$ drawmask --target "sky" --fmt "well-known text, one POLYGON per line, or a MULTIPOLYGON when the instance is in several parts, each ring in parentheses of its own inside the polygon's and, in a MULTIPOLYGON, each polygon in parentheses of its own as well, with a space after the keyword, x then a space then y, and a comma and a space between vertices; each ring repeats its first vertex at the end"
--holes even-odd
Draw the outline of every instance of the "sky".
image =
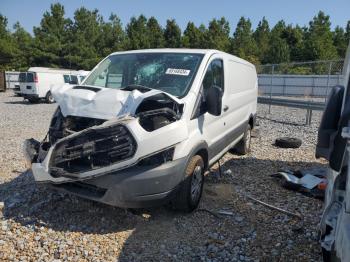
POLYGON ((64 5, 67 17, 73 18, 75 9, 84 6, 89 9, 98 9, 106 21, 112 12, 119 16, 124 26, 126 25, 132 16, 136 16, 143 14, 147 17, 154 16, 164 26, 167 19, 174 18, 182 29, 185 29, 187 22, 192 21, 198 26, 203 22, 206 26, 211 19, 224 16, 230 23, 232 33, 240 17, 244 16, 251 19, 254 29, 264 15, 272 26, 282 18, 288 24, 308 25, 309 21, 321 10, 330 15, 333 29, 337 24, 344 27, 350 18, 350 0, 295 0, 291 1, 283 0, 246 0, 242 1, 228 0, 178 0, 174 1, 160 0, 79 0, 57 0, 59 1, 41 0, 28 1, 22 0, 0 0, 0 13, 8 18, 9 29, 12 29, 13 24, 18 20, 28 32, 33 33, 33 26, 38 26, 44 12, 50 9, 50 4, 58 2, 64 5))

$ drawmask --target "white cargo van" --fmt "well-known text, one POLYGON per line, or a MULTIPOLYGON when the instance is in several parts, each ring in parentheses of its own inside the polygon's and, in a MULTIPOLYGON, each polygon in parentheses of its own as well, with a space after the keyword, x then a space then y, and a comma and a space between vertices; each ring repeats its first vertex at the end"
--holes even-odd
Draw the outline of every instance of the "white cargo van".
POLYGON ((47 137, 41 143, 32 139, 26 141, 26 157, 32 164, 32 171, 36 181, 86 198, 121 207, 141 207, 159 205, 170 201, 176 208, 189 211, 197 207, 202 193, 205 171, 229 150, 234 148, 238 153, 245 154, 250 150, 250 130, 254 127, 257 103, 257 78, 255 66, 237 57, 215 50, 179 49, 154 49, 113 53, 97 65, 81 85, 72 87, 64 86, 53 90, 53 96, 59 106, 52 119, 47 137))
POLYGON ((61 85, 68 84, 73 85, 80 84, 83 77, 87 75, 88 71, 74 71, 66 69, 61 69, 38 67, 32 67, 26 72, 21 72, 19 76, 20 88, 20 95, 27 99, 31 102, 36 102, 41 99, 45 99, 49 103, 54 102, 50 89, 52 85, 61 85))

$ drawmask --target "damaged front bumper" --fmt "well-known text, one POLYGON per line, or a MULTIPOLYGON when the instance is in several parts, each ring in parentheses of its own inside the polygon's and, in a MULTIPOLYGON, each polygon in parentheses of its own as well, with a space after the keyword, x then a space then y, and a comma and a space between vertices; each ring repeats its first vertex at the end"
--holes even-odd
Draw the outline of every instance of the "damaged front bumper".
POLYGON ((108 121, 101 125, 92 127, 57 140, 53 146, 49 147, 44 143, 40 143, 34 140, 27 140, 25 144, 25 154, 28 164, 30 161, 34 177, 37 182, 46 184, 54 188, 86 198, 115 206, 135 208, 158 205, 164 203, 182 180, 188 157, 174 157, 175 146, 187 138, 187 129, 182 121, 178 121, 172 124, 149 133, 143 129, 135 118, 130 119, 108 121))
POLYGON ((52 188, 60 190, 92 200, 115 206, 127 208, 138 208, 155 206, 163 204, 171 198, 176 189, 178 184, 181 182, 186 164, 186 159, 184 158, 169 162, 159 166, 150 168, 139 166, 134 166, 121 170, 109 173, 95 178, 79 181, 57 184, 49 183, 52 188))

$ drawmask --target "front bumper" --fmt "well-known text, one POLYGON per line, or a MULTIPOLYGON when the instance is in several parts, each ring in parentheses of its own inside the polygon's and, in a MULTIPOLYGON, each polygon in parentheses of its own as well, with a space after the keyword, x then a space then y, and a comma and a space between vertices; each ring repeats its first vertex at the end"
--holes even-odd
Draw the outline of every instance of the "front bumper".
MULTIPOLYGON (((176 145, 187 138, 187 132, 184 121, 177 121, 170 125, 152 132, 145 131, 139 124, 137 118, 126 118, 107 122, 101 125, 88 128, 57 140, 53 146, 47 145, 49 142, 26 141, 24 149, 27 161, 31 164, 33 174, 36 182, 46 184, 58 189, 97 201, 116 206, 134 208, 151 206, 162 204, 170 196, 173 191, 183 180, 185 168, 188 160, 188 156, 176 156, 175 152, 170 161, 162 158, 162 162, 144 161, 144 160, 176 145), (120 160, 101 164, 97 163, 88 168, 70 170, 59 165, 66 162, 60 160, 69 155, 75 162, 66 165, 71 168, 73 163, 77 167, 85 163, 92 163, 96 158, 95 153, 106 148, 97 146, 100 140, 98 134, 108 135, 109 130, 119 125, 125 125, 138 146, 133 156, 120 160), (81 155, 75 153, 77 146, 82 146, 81 155), (57 173, 52 167, 62 168, 64 172, 57 173), (65 143, 68 144, 63 151, 59 148, 65 143), (94 143, 90 144, 90 140, 86 141, 85 137, 91 138, 94 143), (93 157, 85 160, 88 156, 93 157)), ((101 160, 108 160, 108 154, 101 156, 101 160)), ((116 141, 122 141, 118 135, 116 141)))
MULTIPOLYGON (((78 180, 60 183, 57 179, 55 183, 46 181, 45 184, 52 188, 74 194, 78 196, 107 204, 120 207, 129 208, 138 208, 162 205, 171 198, 174 191, 182 181, 187 161, 187 157, 168 162, 154 168, 138 166, 137 165, 121 170, 113 172, 94 178, 83 180, 78 180)), ((41 169, 39 165, 33 164, 32 169, 35 180, 43 180, 44 176, 47 179, 53 178, 47 173, 41 169)))

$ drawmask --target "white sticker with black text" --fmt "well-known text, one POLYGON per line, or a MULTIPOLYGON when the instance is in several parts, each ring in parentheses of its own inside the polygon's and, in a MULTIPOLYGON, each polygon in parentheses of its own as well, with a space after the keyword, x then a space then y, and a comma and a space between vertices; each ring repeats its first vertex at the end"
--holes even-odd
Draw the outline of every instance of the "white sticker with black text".
POLYGON ((172 75, 176 75, 187 76, 189 75, 191 71, 190 70, 182 69, 169 68, 166 70, 166 74, 172 75))

